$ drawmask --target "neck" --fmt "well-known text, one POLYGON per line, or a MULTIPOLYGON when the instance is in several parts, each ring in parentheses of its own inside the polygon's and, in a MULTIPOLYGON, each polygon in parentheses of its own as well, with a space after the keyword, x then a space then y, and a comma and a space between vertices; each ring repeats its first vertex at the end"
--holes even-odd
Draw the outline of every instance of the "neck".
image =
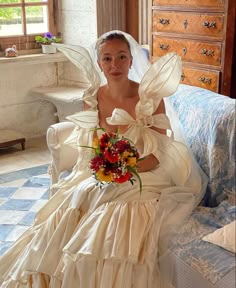
POLYGON ((130 81, 128 78, 126 81, 120 82, 116 82, 108 83, 107 86, 108 91, 111 98, 118 100, 120 99, 121 100, 125 98, 130 97, 130 81))

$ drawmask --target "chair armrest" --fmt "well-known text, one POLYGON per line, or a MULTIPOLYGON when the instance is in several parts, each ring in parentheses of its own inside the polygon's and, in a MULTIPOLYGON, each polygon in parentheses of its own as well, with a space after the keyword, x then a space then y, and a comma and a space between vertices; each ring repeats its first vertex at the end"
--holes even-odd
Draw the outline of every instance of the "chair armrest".
MULTIPOLYGON (((76 127, 74 123, 70 122, 61 122, 52 125, 48 128, 46 137, 47 143, 52 159, 49 171, 51 175, 51 186, 59 181, 61 173, 72 168, 76 164, 78 156, 78 150, 69 145, 63 143, 67 139, 74 129, 76 127)), ((55 192, 51 187, 51 197, 55 192)))

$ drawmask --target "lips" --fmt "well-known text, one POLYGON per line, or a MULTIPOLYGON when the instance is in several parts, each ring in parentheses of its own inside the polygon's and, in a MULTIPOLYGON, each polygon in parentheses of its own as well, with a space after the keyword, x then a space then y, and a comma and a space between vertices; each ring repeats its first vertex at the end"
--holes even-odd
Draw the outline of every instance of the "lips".
POLYGON ((110 75, 115 76, 119 76, 123 73, 119 72, 111 72, 110 75))

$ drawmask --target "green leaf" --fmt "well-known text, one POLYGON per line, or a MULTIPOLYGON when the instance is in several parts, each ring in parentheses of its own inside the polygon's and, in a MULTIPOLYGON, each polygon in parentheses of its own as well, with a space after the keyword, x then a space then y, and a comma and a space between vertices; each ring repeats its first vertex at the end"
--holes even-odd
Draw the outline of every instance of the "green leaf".
POLYGON ((140 195, 142 191, 142 182, 140 177, 137 171, 135 171, 137 170, 130 166, 127 166, 127 169, 133 173, 133 174, 137 176, 139 183, 140 195))
POLYGON ((96 148, 91 146, 79 145, 79 147, 85 148, 89 148, 95 150, 96 152, 96 148))

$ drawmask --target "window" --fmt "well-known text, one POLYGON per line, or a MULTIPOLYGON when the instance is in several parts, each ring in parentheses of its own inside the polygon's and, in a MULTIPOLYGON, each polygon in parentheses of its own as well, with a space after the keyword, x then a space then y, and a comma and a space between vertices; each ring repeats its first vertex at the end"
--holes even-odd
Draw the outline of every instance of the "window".
POLYGON ((15 44, 18 50, 26 50, 30 49, 39 48, 38 44, 35 43, 35 35, 41 35, 46 32, 50 31, 51 33, 56 34, 56 21, 57 17, 56 13, 58 10, 58 0, 0 0, 0 49, 3 50, 15 44))

